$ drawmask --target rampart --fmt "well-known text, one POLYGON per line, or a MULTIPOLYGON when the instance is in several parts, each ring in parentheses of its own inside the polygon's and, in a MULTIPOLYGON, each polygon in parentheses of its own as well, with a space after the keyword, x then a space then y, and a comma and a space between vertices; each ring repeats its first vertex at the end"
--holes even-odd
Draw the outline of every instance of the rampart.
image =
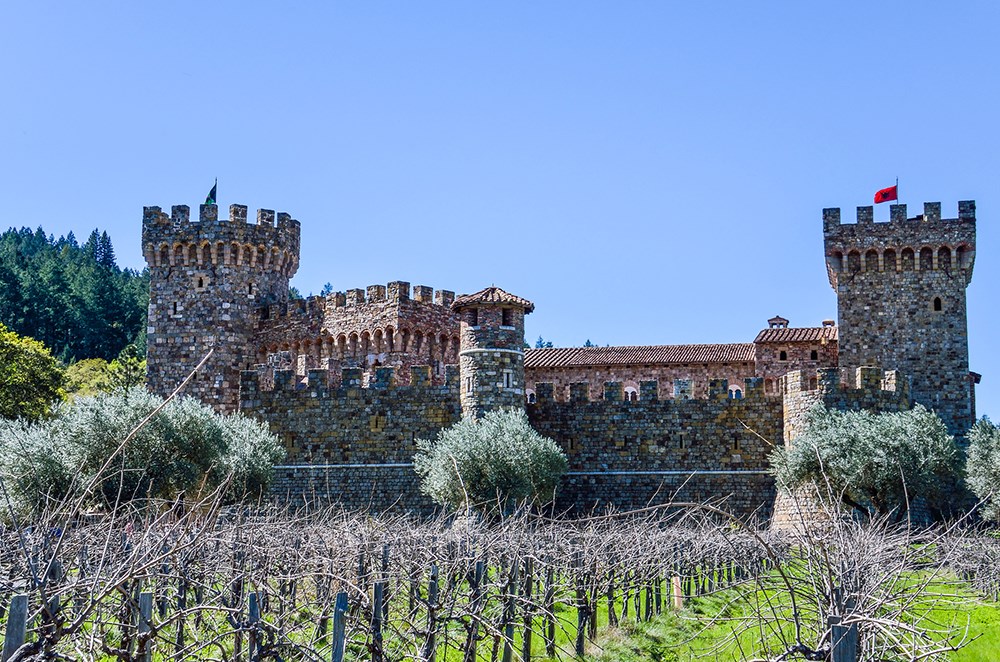
POLYGON ((621 382, 605 382, 603 400, 590 401, 590 383, 571 384, 569 402, 557 401, 552 396, 552 384, 536 383, 536 402, 526 408, 534 429, 558 442, 569 458, 569 472, 561 487, 557 505, 566 510, 585 512, 610 506, 620 509, 630 509, 673 500, 725 500, 726 506, 743 515, 769 516, 774 494, 773 481, 767 473, 767 457, 772 445, 782 439, 781 398, 765 396, 761 379, 745 379, 742 399, 731 398, 727 379, 711 380, 707 399, 659 399, 660 384, 654 380, 640 382, 639 400, 625 400, 621 382))
POLYGON ((169 216, 156 206, 144 207, 142 239, 144 256, 150 267, 194 267, 216 265, 248 266, 262 270, 276 270, 290 275, 297 271, 300 245, 300 223, 287 214, 264 209, 257 210, 257 224, 247 223, 247 207, 243 205, 230 205, 230 219, 218 219, 218 205, 201 205, 198 222, 190 220, 190 208, 186 205, 174 205, 169 216))
POLYGON ((439 430, 460 420, 457 369, 448 369, 445 385, 432 385, 429 365, 412 367, 409 386, 398 386, 394 368, 377 368, 368 386, 363 388, 361 368, 344 368, 333 380, 327 370, 310 370, 301 382, 292 370, 276 370, 271 389, 258 371, 242 371, 240 386, 240 411, 263 421, 284 441, 288 455, 277 470, 271 492, 277 499, 293 501, 312 499, 320 503, 332 500, 351 508, 398 509, 424 513, 432 509, 432 503, 420 493, 412 464, 416 439, 434 437, 439 430))

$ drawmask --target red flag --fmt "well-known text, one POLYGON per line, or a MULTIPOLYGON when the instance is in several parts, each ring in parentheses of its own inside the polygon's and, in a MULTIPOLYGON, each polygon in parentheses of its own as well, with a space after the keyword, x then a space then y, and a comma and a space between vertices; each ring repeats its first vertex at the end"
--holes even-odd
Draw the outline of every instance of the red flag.
POLYGON ((874 197, 874 203, 877 204, 889 201, 898 200, 897 190, 898 184, 890 187, 879 190, 874 197))

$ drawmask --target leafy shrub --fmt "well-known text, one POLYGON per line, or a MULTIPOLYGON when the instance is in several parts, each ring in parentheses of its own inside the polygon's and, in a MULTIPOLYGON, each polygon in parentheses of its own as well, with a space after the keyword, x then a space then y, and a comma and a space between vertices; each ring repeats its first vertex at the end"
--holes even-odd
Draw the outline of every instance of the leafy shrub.
POLYGON ((985 416, 971 428, 967 436, 968 442, 966 470, 967 476, 967 483, 970 489, 983 503, 983 516, 995 520, 1000 519, 1000 500, 997 493, 1000 488, 1000 429, 985 416))
POLYGON ((51 405, 63 398, 63 373, 58 362, 41 342, 28 337, 22 337, 0 324, 0 417, 12 419, 16 418, 37 419, 47 413, 51 405))
POLYGON ((453 507, 505 508, 527 500, 545 501, 552 498, 557 482, 568 466, 566 457, 554 441, 541 435, 531 428, 525 412, 520 410, 501 410, 487 413, 482 419, 465 418, 451 427, 441 431, 434 440, 419 440, 417 453, 414 458, 415 469, 422 479, 421 489, 437 503, 453 507))
POLYGON ((1 468, 8 491, 23 510, 38 511, 51 501, 63 498, 93 482, 96 488, 84 498, 86 504, 110 506, 145 497, 172 498, 179 494, 196 495, 227 482, 226 498, 230 501, 260 494, 269 482, 272 465, 284 455, 280 440, 261 424, 238 415, 223 417, 191 397, 173 400, 136 433, 134 437, 119 450, 129 433, 164 401, 139 387, 77 399, 56 409, 52 418, 39 423, 9 422, 0 427, 0 451, 18 460, 1 468))
POLYGON ((933 510, 944 510, 955 497, 960 485, 960 453, 957 445, 938 416, 919 404, 909 411, 894 413, 875 413, 867 411, 829 411, 818 404, 808 415, 806 431, 786 448, 779 448, 770 457, 772 472, 781 486, 786 489, 812 484, 839 496, 844 503, 859 511, 902 516, 915 498, 924 497, 933 510))

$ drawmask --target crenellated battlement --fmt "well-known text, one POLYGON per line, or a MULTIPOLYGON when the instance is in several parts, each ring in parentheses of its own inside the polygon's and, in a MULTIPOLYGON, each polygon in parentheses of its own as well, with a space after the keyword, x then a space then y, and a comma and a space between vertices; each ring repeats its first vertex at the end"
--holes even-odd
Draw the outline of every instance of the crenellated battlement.
POLYGON ((963 272, 966 284, 971 280, 975 257, 976 217, 975 201, 959 201, 957 218, 942 219, 940 202, 927 202, 921 215, 908 219, 906 204, 893 204, 890 208, 890 220, 886 222, 873 222, 873 206, 857 207, 857 223, 842 224, 840 208, 823 209, 824 242, 828 276, 832 287, 836 289, 842 277, 863 272, 894 273, 940 271, 950 273, 963 272))
POLYGON ((437 306, 450 307, 455 298, 455 292, 447 290, 440 290, 436 291, 431 287, 423 285, 413 286, 411 298, 411 286, 409 282, 401 281, 393 281, 385 285, 378 284, 370 285, 366 288, 357 288, 330 294, 327 298, 332 308, 339 308, 369 304, 396 303, 407 301, 437 306))
POLYGON ((446 366, 445 383, 439 386, 433 384, 431 365, 411 366, 409 370, 409 383, 405 385, 400 384, 394 367, 379 367, 367 372, 360 367, 343 367, 338 370, 309 369, 304 376, 297 375, 295 370, 262 365, 256 370, 243 370, 240 375, 240 393, 241 409, 252 407, 260 394, 281 392, 298 393, 305 397, 342 397, 352 390, 399 390, 412 394, 421 389, 440 394, 451 394, 457 397, 459 382, 458 366, 446 366))
POLYGON ((862 366, 852 371, 836 368, 826 368, 813 371, 792 371, 780 379, 780 388, 783 398, 784 438, 787 443, 803 432, 807 413, 820 403, 828 409, 841 411, 862 409, 879 412, 891 412, 909 409, 912 405, 910 380, 897 370, 883 371, 880 367, 862 366))
MULTIPOLYGON (((757 377, 745 379, 738 392, 731 388, 728 379, 710 379, 707 398, 693 398, 689 380, 678 379, 668 386, 672 391, 673 397, 660 397, 660 380, 648 380, 640 381, 638 390, 628 396, 625 391, 623 381, 608 381, 603 383, 603 397, 599 400, 591 400, 591 384, 587 381, 576 382, 569 385, 568 394, 568 403, 579 403, 602 402, 633 404, 640 402, 727 401, 738 403, 744 400, 752 400, 775 397, 765 394, 764 379, 757 377)), ((554 383, 548 382, 536 382, 534 394, 534 403, 556 402, 554 383)))
POLYGON ((192 220, 189 205, 177 205, 172 207, 169 215, 156 206, 144 207, 142 238, 144 256, 150 268, 228 266, 246 267, 266 271, 276 271, 291 277, 298 268, 300 241, 300 223, 287 213, 264 209, 257 210, 256 223, 248 222, 246 205, 230 205, 229 219, 219 219, 217 205, 200 205, 198 221, 192 220))

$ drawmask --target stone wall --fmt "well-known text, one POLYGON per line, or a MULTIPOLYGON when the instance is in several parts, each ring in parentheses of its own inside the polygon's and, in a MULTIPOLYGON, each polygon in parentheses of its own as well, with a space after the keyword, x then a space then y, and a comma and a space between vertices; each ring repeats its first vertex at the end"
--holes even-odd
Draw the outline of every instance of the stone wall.
POLYGON ((744 382, 745 398, 738 400, 729 398, 727 380, 713 380, 706 400, 665 400, 657 397, 658 385, 650 380, 642 383, 639 401, 624 401, 622 383, 605 383, 603 400, 590 401, 590 384, 573 385, 570 402, 555 401, 549 384, 537 384, 536 402, 526 408, 534 429, 558 442, 569 458, 569 474, 559 492, 558 505, 581 513, 610 506, 625 510, 678 499, 723 500, 744 517, 756 512, 768 516, 774 496, 773 482, 767 473, 767 457, 772 445, 782 439, 781 398, 765 396, 760 379, 744 382))
POLYGON ((729 384, 742 386, 745 380, 755 376, 754 365, 752 361, 730 363, 653 365, 634 364, 630 365, 563 367, 538 367, 526 368, 526 383, 529 390, 537 393, 537 383, 549 383, 553 385, 555 400, 568 401, 570 385, 585 382, 590 385, 590 399, 596 400, 603 397, 602 388, 603 382, 620 382, 626 390, 634 390, 638 396, 639 383, 645 381, 655 381, 659 384, 657 396, 661 399, 675 398, 674 386, 675 380, 691 380, 691 398, 707 398, 710 381, 724 378, 729 384))

